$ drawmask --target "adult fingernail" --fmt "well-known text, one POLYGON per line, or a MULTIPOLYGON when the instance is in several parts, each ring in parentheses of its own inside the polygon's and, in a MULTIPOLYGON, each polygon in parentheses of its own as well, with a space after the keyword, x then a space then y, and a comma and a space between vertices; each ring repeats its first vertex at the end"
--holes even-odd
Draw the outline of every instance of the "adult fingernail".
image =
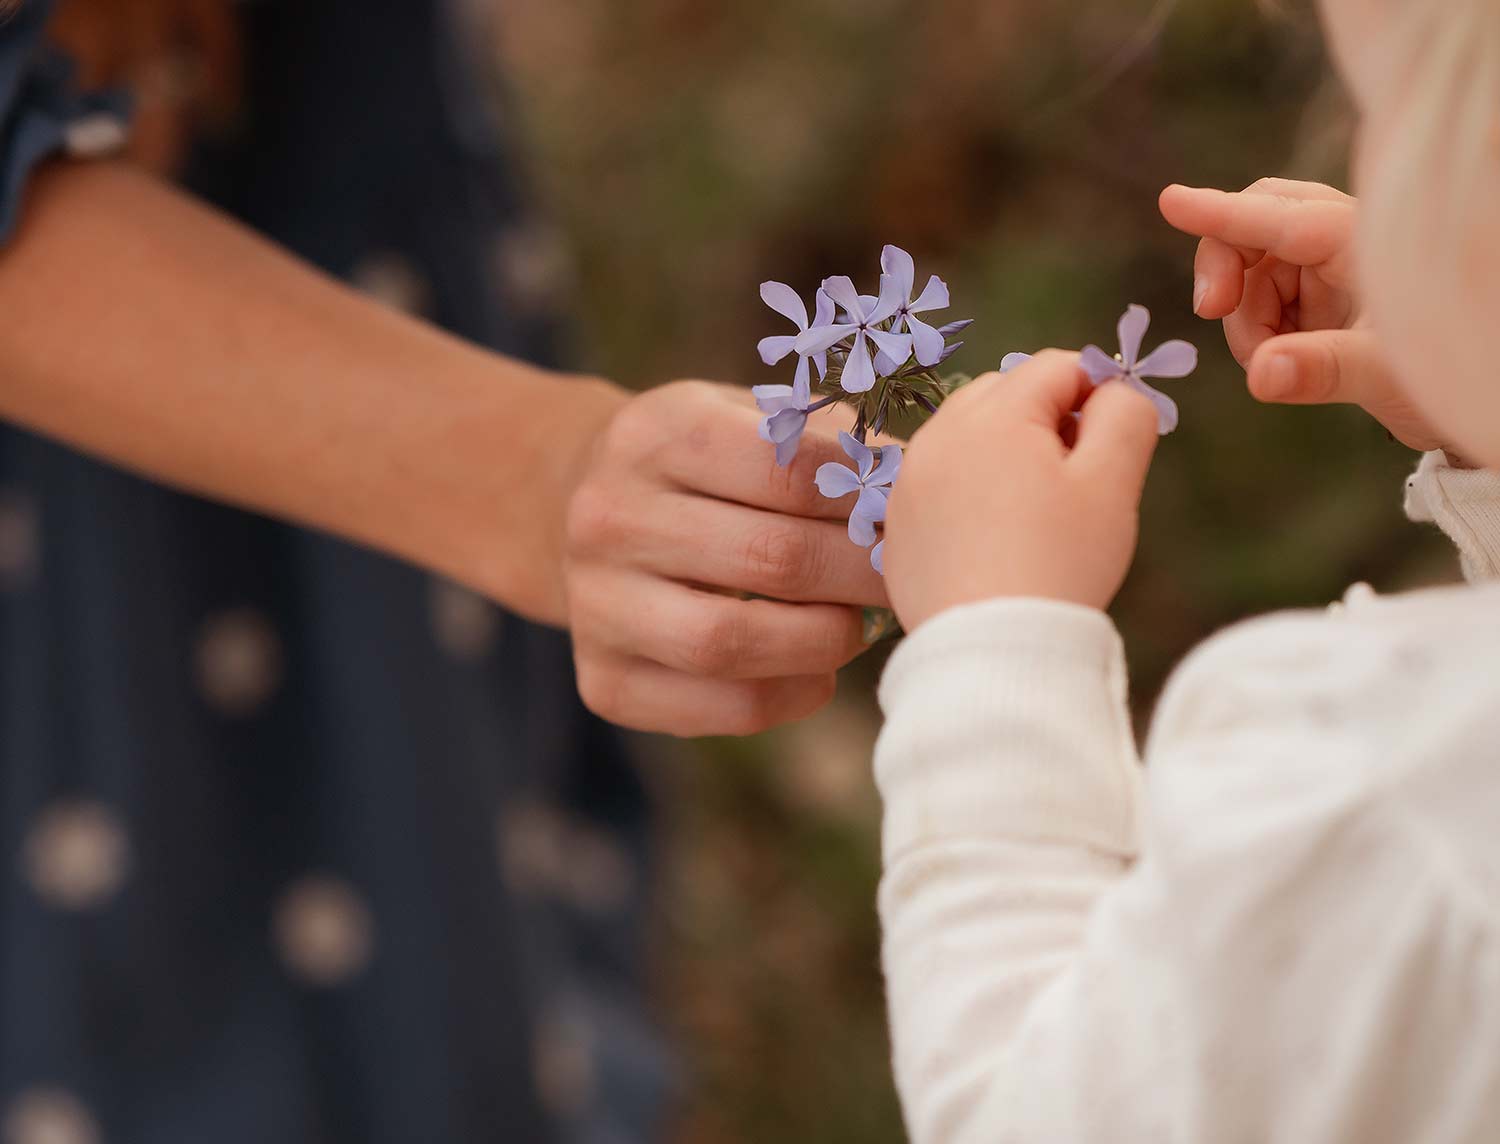
POLYGON ((1297 383, 1297 369, 1295 360, 1287 354, 1273 354, 1263 366, 1260 389, 1262 398, 1274 400, 1288 396, 1295 390, 1297 383))
POLYGON ((1200 276, 1195 279, 1193 302, 1194 313, 1202 317, 1202 309, 1210 289, 1210 281, 1205 277, 1200 276))

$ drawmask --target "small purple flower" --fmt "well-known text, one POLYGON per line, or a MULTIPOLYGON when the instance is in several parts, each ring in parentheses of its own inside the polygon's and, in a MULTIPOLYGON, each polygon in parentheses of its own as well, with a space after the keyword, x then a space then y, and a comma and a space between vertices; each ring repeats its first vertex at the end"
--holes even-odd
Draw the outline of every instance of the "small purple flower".
POLYGON ((1115 380, 1121 381, 1150 399, 1157 409, 1159 434, 1166 435, 1176 428, 1179 418, 1177 406, 1172 399, 1145 383, 1144 378, 1174 379, 1188 376, 1196 369, 1199 351, 1190 343, 1177 339, 1163 344, 1143 359, 1139 356, 1143 339, 1150 323, 1150 312, 1143 306, 1131 304, 1117 325, 1121 350, 1119 358, 1112 358, 1095 345, 1086 345, 1081 354, 1080 365, 1096 386, 1115 380))
POLYGON ((999 371, 1003 374, 1011 371, 1030 359, 1032 355, 1019 352, 1013 352, 1005 355, 1001 362, 999 371))
POLYGON ((894 245, 886 245, 882 251, 881 262, 883 272, 895 280, 900 301, 892 329, 899 331, 903 322, 912 338, 916 361, 924 367, 934 366, 943 358, 945 339, 943 333, 914 315, 947 308, 950 303, 948 286, 936 276, 931 276, 921 295, 913 301, 912 294, 915 284, 915 264, 910 254, 894 245))
POLYGON ((831 499, 837 499, 858 492, 858 497, 849 519, 848 530, 851 541, 866 549, 878 541, 874 525, 884 521, 890 487, 898 474, 902 459, 902 451, 899 446, 887 445, 876 450, 865 445, 846 432, 840 432, 839 439, 842 447, 856 466, 855 470, 834 462, 821 465, 814 476, 821 495, 831 499))
MULTIPOLYGON (((809 324, 806 307, 798 294, 791 287, 779 282, 769 281, 761 284, 760 295, 767 306, 790 320, 797 326, 798 334, 768 337, 761 340, 758 349, 764 363, 768 365, 776 365, 790 353, 795 352, 799 335, 813 329, 828 326, 834 318, 834 306, 832 300, 820 289, 815 297, 816 310, 814 320, 809 324)), ((799 353, 797 368, 797 381, 807 382, 809 355, 799 353)), ((827 352, 820 352, 809 356, 816 361, 821 379, 827 376, 827 352)))
POLYGON ((794 386, 778 385, 764 385, 752 387, 752 393, 761 411, 769 415, 761 420, 759 431, 761 439, 774 445, 777 465, 783 467, 790 464, 797 453, 810 410, 811 400, 809 379, 805 371, 800 371, 794 386))
POLYGON ((877 377, 874 355, 880 353, 883 364, 892 363, 886 372, 893 372, 912 356, 912 337, 875 328, 895 315, 901 304, 898 284, 888 275, 882 275, 880 296, 871 305, 870 298, 860 296, 848 276, 830 277, 823 282, 822 291, 845 310, 846 321, 822 327, 814 326, 796 337, 795 346, 797 353, 807 356, 825 352, 839 342, 852 336, 853 340, 841 377, 842 388, 849 393, 865 393, 874 387, 877 377))

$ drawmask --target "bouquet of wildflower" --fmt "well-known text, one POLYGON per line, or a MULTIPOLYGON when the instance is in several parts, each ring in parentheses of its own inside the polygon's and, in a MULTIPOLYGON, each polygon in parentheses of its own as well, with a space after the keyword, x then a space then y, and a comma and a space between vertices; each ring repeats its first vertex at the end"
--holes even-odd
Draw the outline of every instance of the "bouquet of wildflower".
MULTIPOLYGON (((759 435, 774 447, 777 465, 791 464, 810 415, 841 402, 855 407, 853 430, 840 433, 840 442, 854 467, 829 462, 818 469, 814 479, 823 496, 836 499, 856 494, 847 527, 851 541, 870 550, 873 567, 882 572, 883 544, 877 528, 884 523, 888 496, 901 468, 902 449, 896 444, 870 445, 869 436, 880 434, 895 417, 932 415, 950 392, 970 379, 960 374, 941 375, 939 368, 965 343, 952 339, 973 323, 966 319, 935 327, 921 316, 949 308, 949 287, 934 274, 915 298, 915 262, 907 252, 889 244, 882 252, 878 295, 861 295, 847 275, 826 278, 816 293, 812 320, 801 297, 783 282, 765 282, 760 291, 763 302, 796 325, 797 333, 764 338, 757 347, 767 366, 796 355, 793 384, 759 385, 752 391, 763 414, 759 435)), ((1120 352, 1112 356, 1092 344, 1083 349, 1079 364, 1095 386, 1116 380, 1142 392, 1157 407, 1160 433, 1170 433, 1179 421, 1175 402, 1143 380, 1186 377, 1197 367, 1197 349, 1186 341, 1169 341, 1142 358, 1140 351, 1151 317, 1144 307, 1132 304, 1118 322, 1120 352)), ((1024 362, 1029 355, 1012 352, 1001 361, 1002 374, 1024 362)))

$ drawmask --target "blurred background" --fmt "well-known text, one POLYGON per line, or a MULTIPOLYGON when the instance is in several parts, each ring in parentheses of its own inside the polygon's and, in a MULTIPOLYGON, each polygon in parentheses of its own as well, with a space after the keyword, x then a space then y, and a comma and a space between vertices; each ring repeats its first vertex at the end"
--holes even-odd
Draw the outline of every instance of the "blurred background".
MULTIPOLYGON (((684 376, 751 384, 789 379, 759 363, 755 342, 785 324, 758 301, 758 283, 778 278, 809 298, 823 276, 846 273, 873 289, 882 244, 897 243, 952 287, 951 318, 976 318, 954 369, 979 374, 1009 351, 1113 342, 1116 318, 1130 301, 1153 310, 1150 343, 1188 336, 1204 351, 1196 377, 1167 386, 1182 408, 1182 427, 1160 450, 1145 502, 1140 557, 1115 610, 1132 658, 1138 728, 1144 730, 1163 679, 1188 648, 1224 624, 1271 608, 1324 606, 1360 579, 1391 590, 1455 577, 1446 544, 1403 521, 1400 484, 1414 458, 1355 410, 1265 409, 1251 400, 1218 331, 1191 316, 1192 244, 1158 219, 1156 192, 1173 180, 1237 188, 1267 173, 1344 183, 1350 119, 1307 6, 1239 0, 762 0, 750 6, 671 0, 454 0, 485 67, 539 220, 508 230, 493 254, 517 310, 567 313, 571 362, 639 389, 684 376)), ((879 868, 879 809, 869 772, 884 644, 847 672, 836 704, 810 721, 757 739, 692 743, 639 740, 637 754, 661 815, 660 870, 650 929, 652 1000, 675 1044, 681 1083, 673 1139, 692 1144, 767 1140, 878 1143, 903 1139, 890 1077, 874 902, 879 868)), ((164 172, 181 166, 188 130, 144 99, 133 146, 139 161, 164 172)), ((422 311, 425 284, 400 262, 368 265, 355 281, 396 306, 422 311)), ((203 116, 233 120, 233 50, 216 59, 209 47, 203 116)), ((581 1083, 577 1059, 564 1047, 544 1070, 564 1092, 581 1083)), ((454 625, 466 632, 486 605, 461 596, 454 625)), ((79 17, 70 40, 86 59, 92 22, 79 17)), ((63 16, 111 2, 74 0, 63 16)))
MULTIPOLYGON (((1192 243, 1159 220, 1155 194, 1171 181, 1237 188, 1267 173, 1345 184, 1350 113, 1328 67, 1311 7, 1238 0, 1066 0, 764 0, 754 5, 707 5, 691 0, 552 0, 500 8, 502 56, 532 173, 557 226, 557 245, 532 256, 573 297, 586 365, 637 387, 688 375, 750 384, 787 380, 759 363, 754 344, 783 323, 758 301, 757 283, 778 278, 810 297, 821 277, 846 272, 873 291, 881 245, 896 242, 951 285, 954 317, 976 318, 954 367, 977 374, 1011 350, 1114 342, 1113 323, 1128 301, 1146 304, 1155 316, 1148 343, 1188 336, 1204 350, 1197 376, 1168 386, 1182 407, 1183 428, 1161 448, 1146 499, 1139 561, 1114 610, 1131 655, 1139 730, 1144 730, 1163 679, 1186 650, 1224 624, 1267 609, 1326 605, 1357 579, 1391 589, 1455 576, 1447 545, 1403 521, 1400 486, 1413 458, 1356 410, 1265 409, 1251 400, 1218 331, 1190 314, 1192 243)), ((783 733, 653 752, 671 839, 657 934, 659 996, 679 1034, 689 1083, 681 1140, 895 1141, 903 1138, 889 1078, 874 902, 878 871, 878 808, 869 773, 881 648, 848 671, 833 709, 783 733)))

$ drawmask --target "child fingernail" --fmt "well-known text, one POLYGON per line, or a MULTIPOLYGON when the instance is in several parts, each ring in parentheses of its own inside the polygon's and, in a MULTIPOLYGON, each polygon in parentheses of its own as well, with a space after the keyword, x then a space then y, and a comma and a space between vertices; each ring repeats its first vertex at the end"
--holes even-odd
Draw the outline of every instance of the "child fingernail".
POLYGON ((1201 316, 1203 307, 1211 286, 1210 281, 1205 277, 1195 278, 1193 301, 1193 312, 1201 316))
POLYGON ((1262 371, 1262 381, 1260 388, 1263 398, 1274 399, 1288 396, 1295 390, 1297 382, 1297 372, 1295 360, 1287 354, 1274 354, 1265 364, 1262 371))

